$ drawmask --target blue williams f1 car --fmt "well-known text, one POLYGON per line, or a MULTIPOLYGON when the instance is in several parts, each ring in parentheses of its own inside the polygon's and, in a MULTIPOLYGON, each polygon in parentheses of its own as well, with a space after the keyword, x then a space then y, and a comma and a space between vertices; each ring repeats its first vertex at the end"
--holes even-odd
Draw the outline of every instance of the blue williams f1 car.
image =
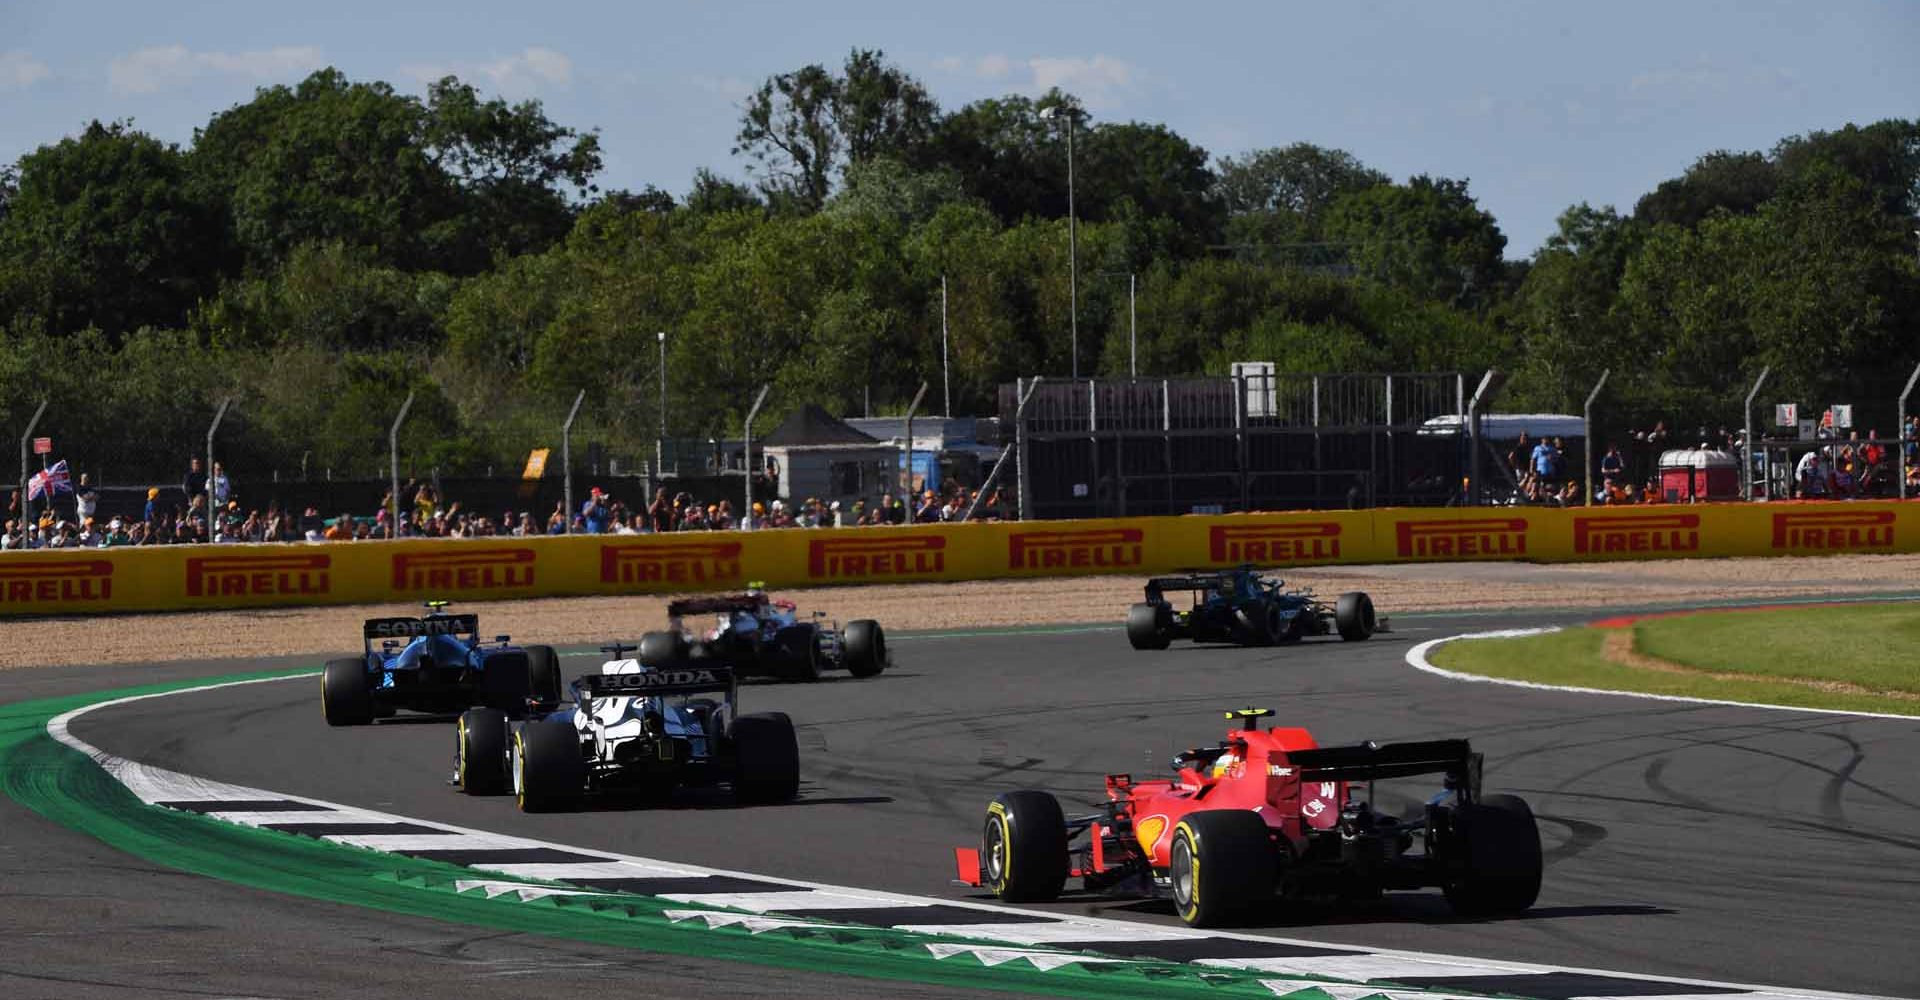
POLYGON ((421 618, 391 617, 367 619, 363 626, 363 655, 328 661, 323 672, 323 710, 327 723, 334 726, 364 725, 402 709, 430 713, 451 713, 481 704, 520 718, 535 703, 560 699, 558 659, 550 646, 515 647, 505 635, 486 642, 480 638, 477 614, 446 614, 446 601, 427 602, 428 615, 421 618))
POLYGON ((1145 601, 1130 606, 1126 627, 1129 643, 1138 650, 1165 650, 1174 638, 1252 646, 1269 645, 1336 633, 1345 641, 1369 639, 1377 631, 1388 631, 1386 618, 1377 618, 1370 597, 1364 592, 1343 593, 1331 607, 1307 589, 1288 590, 1282 580, 1264 577, 1248 566, 1237 569, 1185 576, 1151 578, 1145 586, 1145 601), (1169 591, 1191 593, 1190 607, 1176 608, 1166 595, 1169 591))
POLYGON ((474 708, 463 714, 458 725, 453 783, 470 795, 513 791, 522 812, 570 809, 587 796, 624 795, 647 804, 664 804, 679 787, 727 784, 742 803, 772 803, 794 799, 799 787, 798 745, 793 724, 784 713, 736 714, 736 675, 719 663, 655 669, 626 656, 634 647, 615 645, 602 648, 610 656, 599 672, 571 682, 572 705, 548 704, 516 727, 498 708, 474 708))
POLYGON ((669 630, 643 634, 638 649, 640 662, 651 667, 683 666, 695 663, 726 666, 740 676, 765 676, 791 680, 816 680, 824 670, 844 669, 860 679, 880 674, 889 663, 884 631, 876 620, 852 620, 843 628, 820 612, 803 619, 792 602, 773 599, 754 584, 744 593, 677 599, 668 604, 669 630), (687 625, 685 618, 713 614, 713 626, 703 630, 687 625))

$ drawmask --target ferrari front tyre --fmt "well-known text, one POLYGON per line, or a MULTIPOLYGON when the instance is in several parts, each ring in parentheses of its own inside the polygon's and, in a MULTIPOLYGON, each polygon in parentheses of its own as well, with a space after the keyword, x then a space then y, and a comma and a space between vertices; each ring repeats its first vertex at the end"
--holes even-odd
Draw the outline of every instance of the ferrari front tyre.
POLYGON ((1467 916, 1494 916, 1516 914, 1530 908, 1538 897, 1543 871, 1543 857, 1537 825, 1527 803, 1515 795, 1488 795, 1459 811, 1454 818, 1454 843, 1464 843, 1465 868, 1443 891, 1455 912, 1467 916))
POLYGON ((1244 921, 1272 897, 1278 874, 1278 858, 1268 826, 1258 813, 1241 809, 1217 809, 1190 813, 1176 825, 1169 851, 1169 871, 1176 911, 1187 924, 1198 927, 1216 927, 1244 921))
POLYGON ((642 637, 637 651, 640 664, 650 667, 667 667, 680 665, 690 657, 687 640, 682 634, 672 631, 646 632, 642 637))
POLYGON ((1369 596, 1363 592, 1350 592, 1340 595, 1336 604, 1335 621, 1337 630, 1342 639, 1348 641, 1368 640, 1375 631, 1377 622, 1374 609, 1369 596))
POLYGON ((528 672, 532 697, 545 704, 557 704, 563 698, 563 683, 557 654, 551 646, 536 645, 524 647, 528 658, 528 672))
POLYGON ((984 826, 981 853, 986 874, 985 884, 1004 902, 1047 902, 1059 897, 1069 873, 1066 822, 1056 797, 1044 791, 1018 790, 1001 794, 989 804, 984 826))
POLYGON ((358 658, 345 658, 328 661, 323 669, 323 712, 326 722, 332 726, 348 726, 371 724, 374 711, 366 661, 358 658))
POLYGON ((1171 639, 1166 613, 1161 604, 1144 602, 1131 605, 1127 616, 1126 631, 1129 644, 1136 650, 1163 650, 1169 647, 1171 639))
POLYGON ((884 631, 880 624, 873 620, 855 620, 849 622, 842 638, 845 663, 852 675, 859 678, 872 677, 882 672, 888 663, 884 631))
POLYGON ((473 708, 462 714, 456 728, 455 782, 462 791, 471 795, 499 794, 507 790, 509 780, 508 766, 509 721, 506 712, 489 708, 473 708))
POLYGON ((578 734, 571 723, 556 721, 539 721, 522 724, 514 731, 512 753, 514 790, 519 809, 524 812, 550 812, 572 807, 586 789, 587 769, 578 734))
POLYGON ((742 715, 733 721, 730 734, 736 759, 736 773, 732 784, 736 798, 745 803, 769 803, 789 801, 797 796, 799 784, 799 755, 795 730, 790 718, 784 713, 773 712, 742 715))

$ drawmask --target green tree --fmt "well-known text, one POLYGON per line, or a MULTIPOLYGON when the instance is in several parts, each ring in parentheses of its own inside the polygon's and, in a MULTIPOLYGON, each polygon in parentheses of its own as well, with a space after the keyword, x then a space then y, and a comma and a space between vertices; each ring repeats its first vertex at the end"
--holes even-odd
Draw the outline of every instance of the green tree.
POLYGON ((770 201, 806 212, 816 211, 827 201, 837 172, 877 156, 900 156, 924 141, 939 110, 922 85, 900 69, 887 63, 881 51, 854 49, 837 75, 818 63, 768 78, 746 102, 733 154, 745 154, 754 162, 762 191, 770 201))
POLYGON ((1358 273, 1421 296, 1468 307, 1481 307, 1498 299, 1505 292, 1506 270, 1502 256, 1506 241, 1492 216, 1480 208, 1468 192, 1468 182, 1420 175, 1403 185, 1381 185, 1338 197, 1327 215, 1327 234, 1331 239, 1349 243, 1349 256, 1358 273))
POLYGON ((92 325, 112 337, 127 333, 143 325, 178 325, 194 302, 216 281, 219 233, 214 212, 189 189, 181 152, 123 123, 105 124, 95 121, 79 135, 40 148, 19 160, 17 189, 6 198, 7 211, 0 223, 0 305, 40 317, 52 332, 74 332, 92 325))
POLYGON ((1646 225, 1671 224, 1692 228, 1716 212, 1722 211, 1737 215, 1751 214, 1772 197, 1779 184, 1779 170, 1759 153, 1734 153, 1722 150, 1704 155, 1690 167, 1682 177, 1663 182, 1652 192, 1641 198, 1635 209, 1634 218, 1646 225))
POLYGON ((1318 258, 1300 255, 1305 245, 1319 240, 1322 218, 1338 197, 1391 182, 1385 174, 1368 168, 1349 152, 1303 143, 1251 151, 1240 157, 1225 157, 1220 161, 1216 191, 1228 215, 1227 242, 1248 249, 1258 259, 1275 259, 1313 262, 1318 258))

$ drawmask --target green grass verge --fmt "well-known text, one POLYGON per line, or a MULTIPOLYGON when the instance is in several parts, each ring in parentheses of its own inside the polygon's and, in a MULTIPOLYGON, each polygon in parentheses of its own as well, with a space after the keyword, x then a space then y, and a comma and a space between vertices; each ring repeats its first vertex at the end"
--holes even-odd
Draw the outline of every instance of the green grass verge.
POLYGON ((1649 655, 1705 670, 1771 676, 1843 681, 1875 689, 1920 693, 1920 605, 1903 603, 1696 615, 1647 620, 1635 626, 1636 648, 1649 655))
MULTIPOLYGON (((1847 609, 1830 608, 1774 612, 1744 612, 1659 619, 1635 625, 1636 644, 1644 643, 1645 632, 1658 628, 1667 644, 1660 647, 1637 646, 1644 653, 1707 670, 1754 674, 1752 681, 1656 672, 1619 665, 1603 658, 1602 645, 1609 630, 1583 627, 1521 638, 1464 640, 1441 645, 1428 657, 1438 667, 1463 673, 1548 684, 1696 698, 1835 710, 1879 712, 1920 716, 1920 703, 1870 695, 1835 693, 1769 679, 1769 671, 1754 668, 1753 663, 1771 664, 1780 670, 1771 676, 1817 677, 1875 686, 1881 655, 1893 652, 1879 645, 1859 675, 1847 672, 1864 659, 1855 657, 1855 646, 1832 641, 1843 634, 1828 625, 1824 674, 1789 668, 1805 661, 1788 654, 1769 651, 1761 657, 1751 628, 1765 627, 1755 620, 1774 615, 1806 616, 1823 621, 1847 609)), ((1892 644, 1890 637, 1865 642, 1892 644)))

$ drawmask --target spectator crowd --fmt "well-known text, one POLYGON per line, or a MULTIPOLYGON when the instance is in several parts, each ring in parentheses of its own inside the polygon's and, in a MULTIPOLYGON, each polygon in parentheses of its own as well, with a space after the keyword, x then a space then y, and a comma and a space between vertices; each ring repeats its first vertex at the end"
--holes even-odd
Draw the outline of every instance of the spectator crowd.
MULTIPOLYGON (((196 457, 180 485, 184 503, 163 503, 161 487, 149 487, 141 517, 98 518, 99 492, 83 473, 70 494, 26 503, 15 490, 10 497, 0 549, 97 548, 175 544, 297 542, 326 542, 392 538, 469 538, 583 534, 625 535, 742 529, 825 528, 963 521, 981 493, 950 484, 944 491, 924 490, 911 506, 891 493, 845 503, 809 497, 793 504, 779 498, 756 502, 743 515, 729 498, 703 502, 684 490, 670 496, 666 487, 656 489, 650 503, 631 505, 595 485, 575 511, 560 500, 543 519, 528 511, 502 510, 497 516, 464 509, 460 501, 446 502, 431 483, 403 484, 398 507, 389 491, 372 514, 326 513, 311 505, 298 512, 269 502, 264 509, 244 506, 231 479, 217 461, 209 474, 196 457)), ((1011 498, 995 489, 974 514, 975 520, 1000 520, 1012 517, 1011 498)))

